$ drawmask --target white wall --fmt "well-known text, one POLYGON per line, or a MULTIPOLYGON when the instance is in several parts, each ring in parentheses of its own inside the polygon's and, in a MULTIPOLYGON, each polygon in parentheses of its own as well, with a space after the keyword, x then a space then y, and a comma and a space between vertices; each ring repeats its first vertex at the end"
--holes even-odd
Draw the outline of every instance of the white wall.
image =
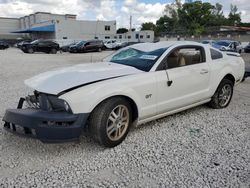
POLYGON ((22 36, 22 35, 13 33, 9 33, 15 31, 20 29, 20 26, 19 19, 11 18, 0 18, 0 39, 14 39, 22 36))
POLYGON ((89 21, 69 20, 59 20, 56 24, 56 39, 60 40, 64 38, 78 40, 76 39, 84 40, 88 40, 93 39, 98 36, 98 39, 105 39, 105 37, 114 37, 116 33, 116 21, 89 21), (105 26, 110 26, 110 30, 109 31, 105 30, 105 26))
POLYGON ((31 14, 20 18, 20 21, 21 29, 26 29, 34 26, 38 24, 42 24, 42 23, 54 20, 56 21, 57 20, 75 20, 75 15, 68 15, 54 14, 43 12, 36 12, 38 13, 31 14))
POLYGON ((116 40, 120 41, 135 42, 153 42, 154 40, 154 31, 150 30, 145 30, 141 31, 130 31, 126 33, 122 34, 116 34, 116 40), (137 37, 138 35, 138 39, 137 37))

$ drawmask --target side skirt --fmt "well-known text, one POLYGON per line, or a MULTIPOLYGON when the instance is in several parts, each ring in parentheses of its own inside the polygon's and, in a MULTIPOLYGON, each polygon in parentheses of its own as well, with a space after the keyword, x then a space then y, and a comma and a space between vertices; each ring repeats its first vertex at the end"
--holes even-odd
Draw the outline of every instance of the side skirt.
POLYGON ((183 107, 170 111, 166 112, 162 114, 159 114, 155 116, 144 119, 138 121, 137 126, 148 122, 151 121, 164 117, 170 115, 186 110, 190 108, 192 108, 206 103, 210 101, 212 99, 211 98, 204 100, 184 107, 183 107))

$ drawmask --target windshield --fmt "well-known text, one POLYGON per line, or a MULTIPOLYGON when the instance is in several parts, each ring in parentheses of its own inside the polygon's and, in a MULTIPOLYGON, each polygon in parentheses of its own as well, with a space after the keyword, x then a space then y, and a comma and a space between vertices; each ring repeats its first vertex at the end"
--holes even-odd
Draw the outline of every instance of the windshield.
POLYGON ((39 42, 41 40, 35 40, 31 42, 31 44, 35 44, 39 42))
POLYGON ((142 51, 132 48, 129 48, 122 50, 116 54, 111 58, 110 62, 116 63, 124 65, 131 66, 143 71, 148 71, 152 68, 155 63, 159 58, 165 51, 168 48, 161 48, 153 51, 147 52, 142 51))
POLYGON ((84 44, 85 43, 87 42, 85 41, 81 41, 75 44, 78 46, 80 46, 84 44))
POLYGON ((207 41, 203 41, 200 43, 205 44, 209 44, 211 42, 207 41))
POLYGON ((218 45, 223 46, 229 46, 230 42, 224 41, 219 41, 215 43, 218 45))

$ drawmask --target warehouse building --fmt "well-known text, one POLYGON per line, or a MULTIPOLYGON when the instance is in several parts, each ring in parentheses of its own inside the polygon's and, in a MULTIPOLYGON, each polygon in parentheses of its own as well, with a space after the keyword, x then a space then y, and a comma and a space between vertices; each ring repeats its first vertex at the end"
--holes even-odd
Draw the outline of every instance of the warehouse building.
POLYGON ((9 39, 15 37, 29 37, 32 39, 42 38, 45 39, 53 39, 57 40, 64 39, 87 39, 85 40, 97 38, 102 39, 114 37, 116 33, 116 21, 88 21, 76 20, 76 15, 70 14, 61 15, 59 14, 54 14, 43 12, 36 12, 36 13, 26 16, 19 18, 0 18, 0 37, 2 38, 9 39))
POLYGON ((101 20, 93 21, 77 20, 76 15, 72 14, 53 14, 45 12, 37 12, 20 18, 0 18, 0 39, 13 39, 20 38, 41 39, 52 39, 57 41, 61 44, 68 43, 72 41, 84 40, 97 39, 105 40, 112 39, 116 39, 122 41, 128 41, 149 42, 153 41, 154 37, 154 31, 138 31, 134 32, 130 31, 124 34, 116 34, 116 21, 99 21, 101 20))
POLYGON ((117 39, 119 41, 136 42, 153 42, 154 40, 154 31, 150 30, 144 30, 140 31, 129 31, 126 33, 120 34, 116 34, 114 37, 114 39, 117 39))
POLYGON ((10 18, 0 17, 0 40, 3 39, 15 39, 23 36, 21 34, 11 33, 11 31, 14 31, 20 28, 20 20, 17 18, 10 18))

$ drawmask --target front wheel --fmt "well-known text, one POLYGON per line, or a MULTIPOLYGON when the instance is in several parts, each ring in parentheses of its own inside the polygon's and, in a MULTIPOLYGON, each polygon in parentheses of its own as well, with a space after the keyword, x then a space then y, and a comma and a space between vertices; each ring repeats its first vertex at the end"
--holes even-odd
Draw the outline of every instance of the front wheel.
POLYGON ((50 51, 51 54, 56 54, 57 52, 58 51, 54 48, 53 47, 50 51))
POLYGON ((223 79, 219 85, 209 104, 212 108, 218 109, 227 107, 229 104, 232 98, 233 94, 233 82, 227 79, 223 79))
POLYGON ((97 141, 102 145, 106 147, 114 147, 120 144, 126 137, 128 133, 131 123, 131 108, 128 102, 123 98, 119 97, 115 97, 107 100, 98 105, 91 114, 89 122, 89 126, 90 132, 96 141, 97 141))

